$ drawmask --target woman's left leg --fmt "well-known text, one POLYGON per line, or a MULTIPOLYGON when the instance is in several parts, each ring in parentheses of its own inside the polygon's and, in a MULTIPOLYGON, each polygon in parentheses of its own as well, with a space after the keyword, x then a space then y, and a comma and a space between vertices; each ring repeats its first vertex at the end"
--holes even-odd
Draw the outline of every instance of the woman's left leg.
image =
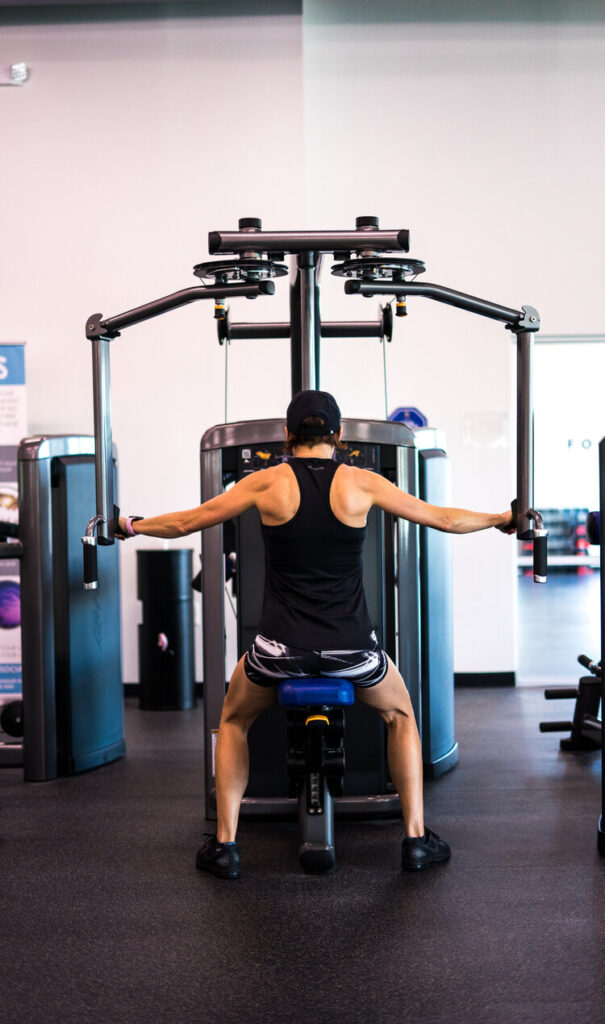
POLYGON ((215 757, 216 794, 217 800, 217 841, 222 844, 235 841, 241 802, 248 783, 249 769, 249 755, 247 735, 250 727, 259 714, 274 703, 276 698, 276 687, 265 687, 251 682, 244 672, 244 658, 242 657, 234 670, 225 699, 219 727, 215 757))

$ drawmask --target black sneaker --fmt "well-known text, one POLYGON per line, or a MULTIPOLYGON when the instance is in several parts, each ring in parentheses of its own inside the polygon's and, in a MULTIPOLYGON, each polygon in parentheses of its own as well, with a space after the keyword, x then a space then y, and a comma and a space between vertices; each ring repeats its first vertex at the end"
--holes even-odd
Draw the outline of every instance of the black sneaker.
POLYGON ((222 844, 217 842, 216 835, 208 835, 208 837, 196 854, 196 867, 200 870, 206 871, 218 877, 228 879, 239 879, 239 851, 237 842, 222 844))
POLYGON ((423 837, 405 837, 402 843, 402 869, 409 871, 419 871, 448 860, 451 855, 451 851, 447 843, 432 831, 427 828, 423 837))

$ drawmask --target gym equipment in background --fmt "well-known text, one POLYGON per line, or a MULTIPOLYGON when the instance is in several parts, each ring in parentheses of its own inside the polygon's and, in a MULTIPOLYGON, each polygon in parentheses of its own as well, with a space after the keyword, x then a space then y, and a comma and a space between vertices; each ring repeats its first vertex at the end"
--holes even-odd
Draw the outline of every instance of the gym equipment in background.
POLYGON ((144 710, 184 710, 196 707, 193 629, 192 564, 192 549, 174 550, 137 550, 137 595, 142 604, 142 622, 138 628, 139 674, 139 706, 144 710))
POLYGON ((354 688, 350 680, 328 677, 284 680, 278 687, 278 703, 287 710, 287 765, 291 796, 297 799, 300 831, 299 861, 304 870, 311 873, 320 873, 331 869, 336 861, 334 841, 334 815, 333 796, 342 796, 345 767, 344 733, 345 725, 343 708, 354 705, 354 688))
MULTIPOLYGON (((601 659, 597 664, 585 655, 580 655, 577 661, 592 674, 580 679, 577 689, 562 687, 545 690, 545 699, 575 699, 573 721, 545 722, 539 726, 541 732, 570 731, 570 736, 559 741, 561 750, 574 752, 601 749, 601 814, 599 818, 597 834, 598 853, 605 858, 605 737, 602 725, 605 702, 605 684, 602 666, 605 658, 605 577, 601 550, 600 582, 601 626, 601 659)), ((586 532, 589 543, 601 547, 600 519, 605 507, 605 437, 599 445, 600 510, 589 513, 586 520, 586 532)))
MULTIPOLYGON (((93 498, 95 486, 94 438, 78 436, 42 436, 22 440, 18 452, 20 522, 18 529, 19 544, 3 544, 0 557, 20 557, 23 694, 23 740, 22 759, 25 781, 45 781, 100 766, 121 757, 125 753, 120 647, 119 559, 116 547, 103 549, 100 561, 105 583, 103 591, 89 594, 82 590, 79 542, 81 523, 93 498)), ((116 455, 113 451, 111 462, 113 488, 116 483, 116 455)))
POLYGON ((584 752, 601 748, 602 723, 598 716, 601 702, 601 665, 592 661, 585 655, 579 655, 578 662, 592 674, 579 679, 578 687, 555 687, 546 689, 544 695, 547 700, 575 699, 573 720, 540 722, 539 726, 540 732, 546 733, 555 732, 570 732, 570 736, 560 740, 560 750, 567 752, 584 752))
MULTIPOLYGON (((385 305, 377 322, 322 322, 318 279, 322 259, 332 252, 336 261, 332 273, 346 278, 346 294, 387 295, 396 301, 395 315, 406 316, 406 295, 419 294, 503 322, 517 339, 517 475, 514 522, 518 538, 533 541, 535 581, 546 580, 546 532, 533 504, 532 358, 534 334, 539 328, 539 315, 530 305, 517 310, 433 284, 420 285, 414 279, 425 270, 424 262, 408 258, 409 231, 380 229, 376 217, 360 217, 353 231, 264 231, 258 218, 240 219, 238 231, 209 233, 209 253, 228 258, 198 264, 193 271, 205 284, 108 319, 97 313, 87 321, 86 334, 92 343, 97 497, 97 510, 86 530, 103 546, 114 540, 112 485, 107 460, 111 445, 109 370, 110 344, 123 328, 199 298, 214 298, 219 340, 281 337, 290 341, 292 393, 320 387, 321 340, 332 337, 392 337, 392 306, 385 305), (290 321, 282 323, 231 323, 224 300, 230 296, 274 293, 273 279, 286 276, 285 255, 293 256, 290 290, 290 321)), ((453 666, 451 660, 451 593, 448 550, 438 548, 442 541, 404 521, 394 521, 374 509, 366 552, 365 581, 381 644, 394 656, 408 683, 423 740, 423 757, 427 774, 439 774, 457 762, 457 747, 453 733, 453 666), (437 611, 442 603, 445 643, 438 643, 437 611)), ((255 629, 260 609, 263 558, 258 519, 252 514, 203 532, 203 570, 206 797, 208 817, 214 816, 213 748, 225 691, 224 587, 226 555, 236 554, 238 652, 255 629)), ((443 505, 447 487, 447 462, 442 441, 399 423, 351 420, 344 423, 349 460, 384 474, 411 493, 443 505)), ((244 474, 282 460, 283 421, 262 420, 212 427, 202 438, 202 501, 206 501, 244 474)), ((392 812, 398 802, 387 775, 382 724, 360 720, 355 731, 356 706, 347 713, 351 771, 347 773, 343 811, 358 813, 392 812), (355 771, 356 754, 362 760, 355 771)), ((285 737, 268 710, 250 730, 251 779, 242 814, 293 813, 285 770, 285 737), (278 779, 279 750, 284 771, 278 779)))

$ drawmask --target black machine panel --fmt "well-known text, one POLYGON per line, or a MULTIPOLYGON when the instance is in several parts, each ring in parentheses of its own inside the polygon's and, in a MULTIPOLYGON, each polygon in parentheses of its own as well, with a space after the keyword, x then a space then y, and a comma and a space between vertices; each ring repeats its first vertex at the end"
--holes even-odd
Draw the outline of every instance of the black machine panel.
POLYGON ((58 770, 60 774, 73 774, 114 760, 125 753, 120 647, 119 572, 118 545, 98 546, 98 560, 104 583, 98 590, 85 591, 82 586, 81 532, 94 499, 95 487, 94 456, 67 456, 52 459, 53 571, 56 678, 57 750, 58 770))

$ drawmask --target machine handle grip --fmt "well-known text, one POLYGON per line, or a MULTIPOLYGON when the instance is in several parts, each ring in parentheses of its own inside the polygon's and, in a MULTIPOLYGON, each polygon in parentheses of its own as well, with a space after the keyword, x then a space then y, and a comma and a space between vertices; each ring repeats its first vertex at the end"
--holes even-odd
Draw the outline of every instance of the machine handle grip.
POLYGON ((579 695, 579 690, 575 687, 558 687, 554 688, 547 688, 544 693, 545 699, 549 700, 568 699, 576 699, 579 695))
POLYGON ((546 530, 534 530, 533 549, 533 565, 534 581, 537 583, 546 583, 547 579, 547 539, 548 535, 546 530))
POLYGON ((97 554, 97 540, 95 536, 86 536, 82 538, 83 554, 84 589, 87 590, 97 589, 98 585, 97 554))
POLYGON ((594 662, 588 656, 584 655, 580 655, 577 660, 579 664, 590 671, 594 676, 601 677, 601 665, 594 662))
POLYGON ((543 733, 565 731, 563 732, 571 731, 573 726, 572 721, 557 721, 553 722, 543 722, 539 723, 539 731, 543 733))

